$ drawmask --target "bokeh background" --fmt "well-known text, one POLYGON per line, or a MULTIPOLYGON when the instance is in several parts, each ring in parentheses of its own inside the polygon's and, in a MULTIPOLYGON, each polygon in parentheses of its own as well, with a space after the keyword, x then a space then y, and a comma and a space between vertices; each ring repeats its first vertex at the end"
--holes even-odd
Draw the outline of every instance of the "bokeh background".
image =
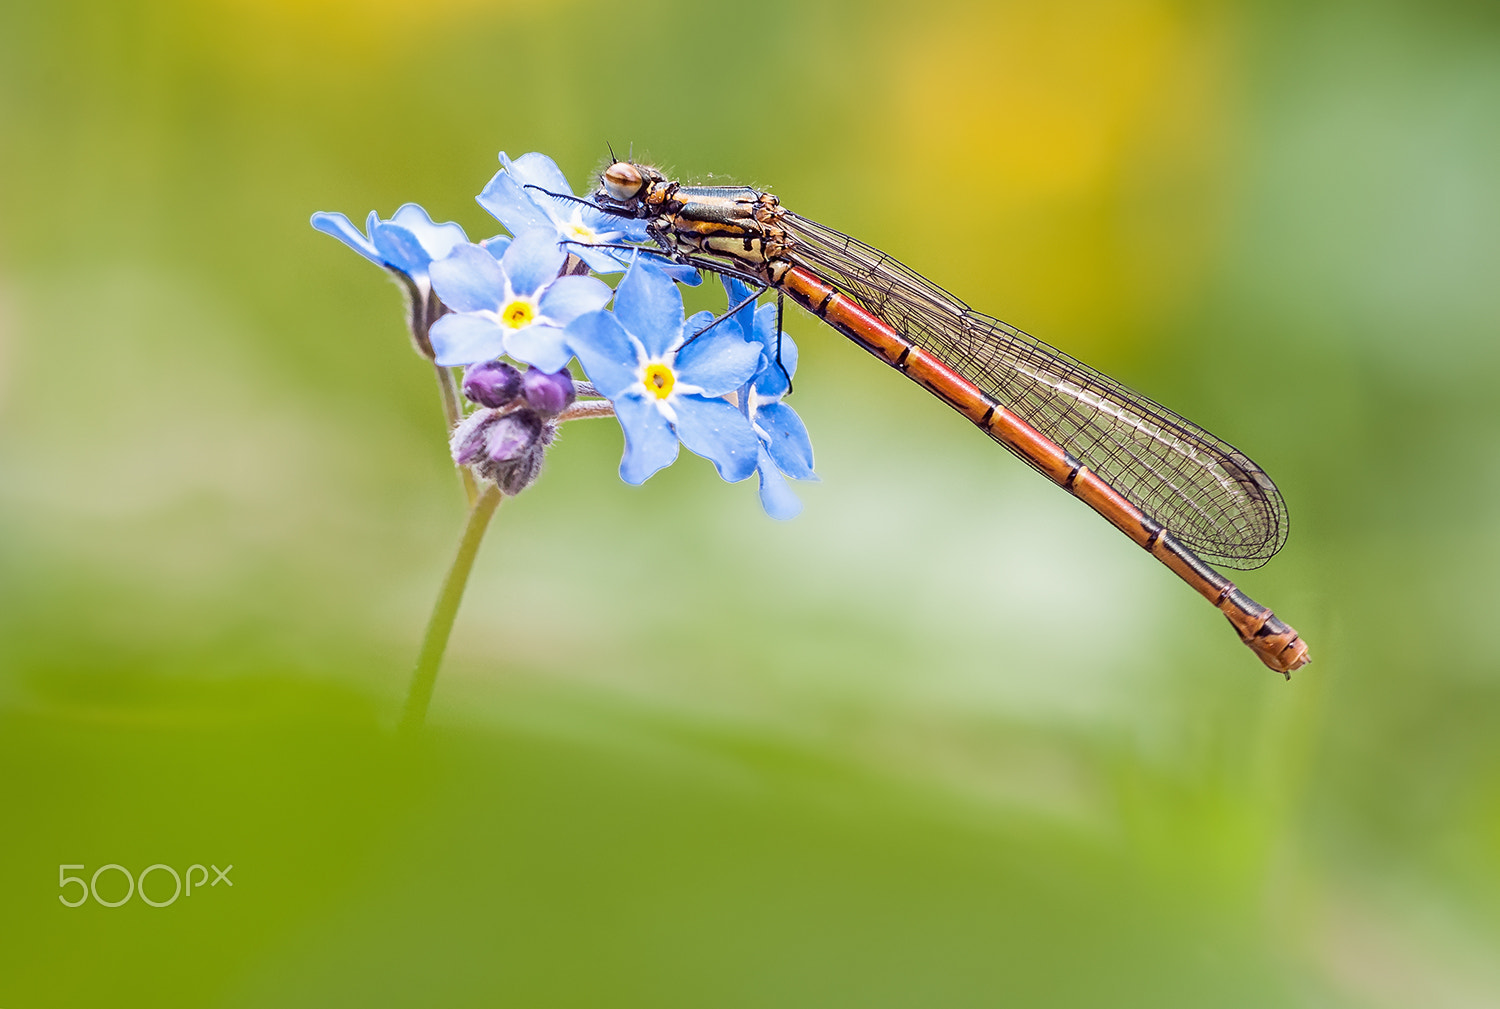
POLYGON ((1496 1006, 1500 995, 1500 657, 1494 573, 1500 565, 1500 20, 1492 4, 1215 2, 617 4, 364 0, 21 0, 0 14, 0 1005, 53 1006, 1496 1006), (423 625, 464 517, 430 371, 407 347, 398 293, 377 270, 306 224, 313 210, 388 213, 412 199, 481 238, 498 230, 472 200, 506 152, 547 151, 583 190, 609 142, 687 178, 769 186, 791 207, 891 251, 973 303, 1086 359, 1236 442, 1275 476, 1292 508, 1289 546, 1239 583, 1303 631, 1316 661, 1288 684, 1260 666, 1223 621, 1163 568, 909 384, 799 313, 788 324, 804 350, 796 395, 823 475, 794 523, 764 519, 751 485, 725 486, 694 456, 635 489, 616 478, 621 435, 610 421, 568 427, 540 484, 503 507, 481 555, 422 739, 403 744, 392 730, 423 625), (234 864, 231 881, 166 906, 61 906, 56 866, 234 864))

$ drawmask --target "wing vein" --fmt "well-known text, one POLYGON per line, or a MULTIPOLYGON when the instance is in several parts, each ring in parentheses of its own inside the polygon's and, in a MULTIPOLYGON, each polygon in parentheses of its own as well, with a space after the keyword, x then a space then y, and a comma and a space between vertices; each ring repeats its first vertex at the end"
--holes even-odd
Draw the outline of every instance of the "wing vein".
POLYGON ((919 347, 939 355, 960 374, 1080 460, 1136 506, 1201 555, 1228 567, 1247 568, 1261 566, 1283 546, 1288 532, 1287 508, 1276 486, 1260 467, 1224 440, 1057 349, 1005 323, 979 313, 885 253, 787 211, 779 222, 793 241, 789 257, 826 280, 919 347))

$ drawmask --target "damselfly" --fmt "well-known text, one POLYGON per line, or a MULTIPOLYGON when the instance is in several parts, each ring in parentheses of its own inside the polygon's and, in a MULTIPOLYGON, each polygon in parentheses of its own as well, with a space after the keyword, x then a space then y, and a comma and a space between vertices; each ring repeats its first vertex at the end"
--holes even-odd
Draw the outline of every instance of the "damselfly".
POLYGON ((1278 489, 1260 467, 1225 441, 1066 354, 996 319, 982 315, 884 253, 782 208, 776 197, 750 188, 682 186, 648 167, 617 159, 603 172, 594 203, 609 213, 644 221, 660 252, 679 262, 742 279, 760 293, 773 288, 944 401, 1038 471, 1097 511, 1222 611, 1245 642, 1272 669, 1286 674, 1308 662, 1308 650, 1296 631, 1212 568, 1203 558, 1234 568, 1258 568, 1282 547, 1288 532, 1288 513, 1278 489))

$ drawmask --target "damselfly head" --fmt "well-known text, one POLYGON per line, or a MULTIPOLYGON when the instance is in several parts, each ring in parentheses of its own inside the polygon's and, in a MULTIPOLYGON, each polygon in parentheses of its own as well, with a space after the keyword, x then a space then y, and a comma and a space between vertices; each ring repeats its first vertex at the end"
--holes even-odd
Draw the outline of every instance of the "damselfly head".
POLYGON ((626 161, 615 161, 601 174, 601 186, 603 194, 616 201, 625 202, 640 197, 652 182, 660 180, 659 174, 652 170, 626 161))

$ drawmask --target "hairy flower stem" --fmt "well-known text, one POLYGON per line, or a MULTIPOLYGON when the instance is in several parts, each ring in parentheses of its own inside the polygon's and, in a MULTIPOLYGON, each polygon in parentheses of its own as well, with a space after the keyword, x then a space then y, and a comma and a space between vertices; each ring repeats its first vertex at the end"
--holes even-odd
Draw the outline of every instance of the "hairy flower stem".
POLYGON ((594 419, 615 416, 614 405, 607 400, 584 400, 575 402, 563 410, 556 418, 560 422, 584 419, 594 419))
MULTIPOLYGON (((450 435, 463 418, 463 412, 456 383, 451 368, 434 364, 446 421, 446 430, 450 435)), ((471 508, 475 505, 479 497, 479 490, 471 470, 466 466, 458 466, 458 470, 468 502, 471 508)))
POLYGON ((485 487, 472 508, 455 556, 446 576, 430 617, 417 663, 411 682, 400 725, 402 732, 414 731, 423 725, 439 669, 474 561, 488 525, 503 496, 499 488, 491 484, 485 487))

